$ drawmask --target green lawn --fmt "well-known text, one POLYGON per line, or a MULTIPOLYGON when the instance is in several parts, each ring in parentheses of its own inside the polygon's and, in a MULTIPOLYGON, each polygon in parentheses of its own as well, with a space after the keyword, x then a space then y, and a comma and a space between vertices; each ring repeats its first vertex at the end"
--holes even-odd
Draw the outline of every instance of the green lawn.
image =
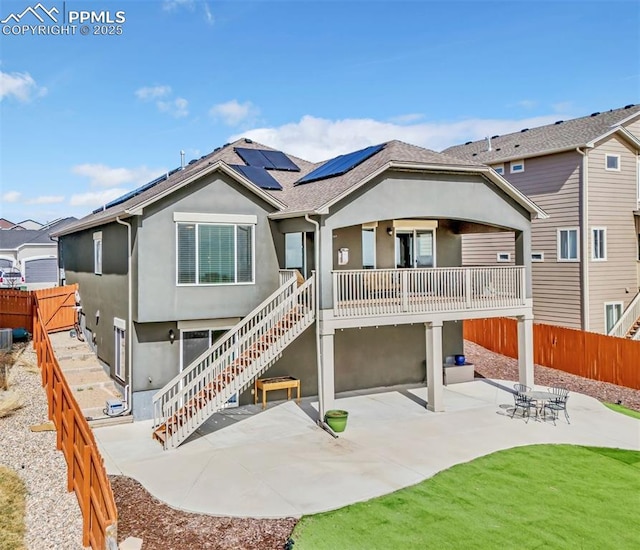
POLYGON ((3 550, 19 550, 24 549, 23 539, 25 530, 24 518, 25 512, 25 503, 26 489, 24 484, 17 474, 13 471, 5 467, 0 465, 0 548, 3 550))
POLYGON ((296 550, 349 549, 433 549, 514 548, 593 549, 597 548, 634 549, 639 547, 640 525, 637 515, 640 508, 640 452, 564 445, 535 445, 501 451, 449 469, 421 483, 385 496, 330 512, 302 518, 292 534, 296 550))
POLYGON ((610 403, 605 402, 604 405, 612 410, 626 415, 640 420, 640 412, 630 409, 621 405, 610 403))

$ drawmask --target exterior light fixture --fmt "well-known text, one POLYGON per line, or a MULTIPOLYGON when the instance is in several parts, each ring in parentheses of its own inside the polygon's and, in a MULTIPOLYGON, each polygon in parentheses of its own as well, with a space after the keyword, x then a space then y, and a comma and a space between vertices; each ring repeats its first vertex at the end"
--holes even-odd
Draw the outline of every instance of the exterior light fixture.
POLYGON ((173 344, 175 340, 175 333, 173 329, 170 329, 168 333, 168 337, 171 344, 173 344))
POLYGON ((393 234, 393 229, 392 227, 388 227, 387 230, 387 234, 390 236, 394 235, 393 234))

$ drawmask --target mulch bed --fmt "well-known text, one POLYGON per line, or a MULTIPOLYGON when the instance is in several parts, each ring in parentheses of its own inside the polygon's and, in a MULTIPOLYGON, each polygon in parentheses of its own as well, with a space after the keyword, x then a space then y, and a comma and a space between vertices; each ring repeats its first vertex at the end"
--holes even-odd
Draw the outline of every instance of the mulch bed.
MULTIPOLYGON (((540 365, 534 365, 534 378, 536 385, 562 387, 571 391, 588 395, 604 402, 617 403, 634 410, 640 411, 640 391, 604 382, 589 379, 540 365)), ((466 359, 474 365, 476 376, 505 380, 518 380, 518 361, 486 349, 470 341, 465 340, 464 346, 466 359)))
MULTIPOLYGON (((230 549, 255 550, 282 550, 297 521, 293 518, 277 519, 260 519, 220 517, 186 512, 175 509, 163 503, 148 493, 144 487, 133 479, 123 476, 109 476, 115 498, 118 514, 118 540, 122 541, 130 536, 143 538, 143 550, 230 549)), ((224 495, 211 494, 211 498, 224 498, 224 495)))
MULTIPOLYGON (((122 476, 110 476, 118 511, 118 537, 120 542, 130 536, 143 538, 143 550, 228 549, 257 550, 282 550, 297 522, 296 518, 274 519, 260 519, 221 517, 185 512, 170 507, 149 494, 143 486, 133 479, 122 476)), ((563 387, 571 391, 582 393, 607 402, 618 403, 640 412, 640 391, 589 379, 535 364, 534 375, 536 384, 563 387)), ((516 381, 518 377, 518 361, 490 351, 470 341, 465 341, 465 354, 468 361, 474 364, 476 376, 481 377, 516 381)), ((224 496, 212 494, 210 498, 224 498, 224 496)))

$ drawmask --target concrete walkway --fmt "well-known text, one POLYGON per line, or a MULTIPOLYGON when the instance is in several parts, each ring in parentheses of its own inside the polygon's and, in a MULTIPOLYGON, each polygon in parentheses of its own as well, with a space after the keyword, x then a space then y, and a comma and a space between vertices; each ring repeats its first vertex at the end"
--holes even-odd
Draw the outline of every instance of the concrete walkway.
MULTIPOLYGON (((282 403, 243 420, 193 438, 176 450, 164 451, 151 438, 151 421, 94 429, 109 474, 134 477, 155 496, 178 509, 217 515, 252 517, 286 517, 317 513, 385 494, 421 481, 444 469, 502 449, 538 443, 562 443, 640 449, 640 421, 609 410, 593 398, 571 392, 568 403, 571 425, 560 419, 556 423, 508 418, 507 413, 513 404, 512 382, 478 380, 445 387, 444 401, 447 412, 433 413, 425 410, 426 387, 377 393, 356 392, 337 400, 336 407, 350 411, 347 430, 336 440, 319 428, 303 409, 292 401, 282 403)), ((307 401, 307 408, 317 404, 307 401)))

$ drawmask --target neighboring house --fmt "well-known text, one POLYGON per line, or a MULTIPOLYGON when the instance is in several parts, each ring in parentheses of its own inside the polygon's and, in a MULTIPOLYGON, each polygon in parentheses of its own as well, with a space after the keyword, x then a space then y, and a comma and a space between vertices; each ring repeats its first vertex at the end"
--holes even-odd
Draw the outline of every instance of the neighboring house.
POLYGON ((16 224, 9 229, 39 230, 43 228, 43 224, 42 224, 31 219, 27 219, 20 222, 16 224))
POLYGON ((250 389, 257 376, 291 376, 301 379, 303 395, 319 395, 320 419, 333 405, 336 392, 427 381, 429 410, 443 411, 443 358, 463 353, 462 320, 506 315, 518 317, 521 382, 533 383, 532 314, 530 264, 531 219, 546 214, 490 168, 393 140, 316 165, 247 140, 231 143, 120 198, 57 233, 66 281, 79 284, 82 308, 81 325, 113 378, 121 384, 136 418, 150 417, 153 397, 156 436, 168 447, 177 446, 205 420, 239 394, 241 403, 252 400, 250 389), (478 231, 516 231, 516 267, 462 268, 461 235, 478 231), (293 269, 299 270, 307 280, 298 283, 293 269))
POLYGON ((24 276, 27 290, 33 290, 57 286, 59 282, 58 259, 58 249, 57 240, 51 237, 51 233, 62 229, 66 225, 73 222, 77 219, 72 217, 58 220, 47 225, 38 230, 26 229, 0 231, 0 268, 7 267, 18 267, 24 276))
POLYGON ((15 224, 4 218, 0 218, 0 230, 8 229, 12 228, 15 224))
MULTIPOLYGON (((549 219, 538 219, 533 222, 532 245, 534 314, 536 321, 590 331, 625 336, 640 316, 640 266, 639 262, 640 236, 639 199, 640 105, 629 105, 622 108, 513 133, 448 148, 443 152, 467 162, 482 162, 490 166, 548 213, 549 219)), ((510 265, 514 258, 514 237, 508 233, 466 236, 463 240, 463 265, 510 265)))

